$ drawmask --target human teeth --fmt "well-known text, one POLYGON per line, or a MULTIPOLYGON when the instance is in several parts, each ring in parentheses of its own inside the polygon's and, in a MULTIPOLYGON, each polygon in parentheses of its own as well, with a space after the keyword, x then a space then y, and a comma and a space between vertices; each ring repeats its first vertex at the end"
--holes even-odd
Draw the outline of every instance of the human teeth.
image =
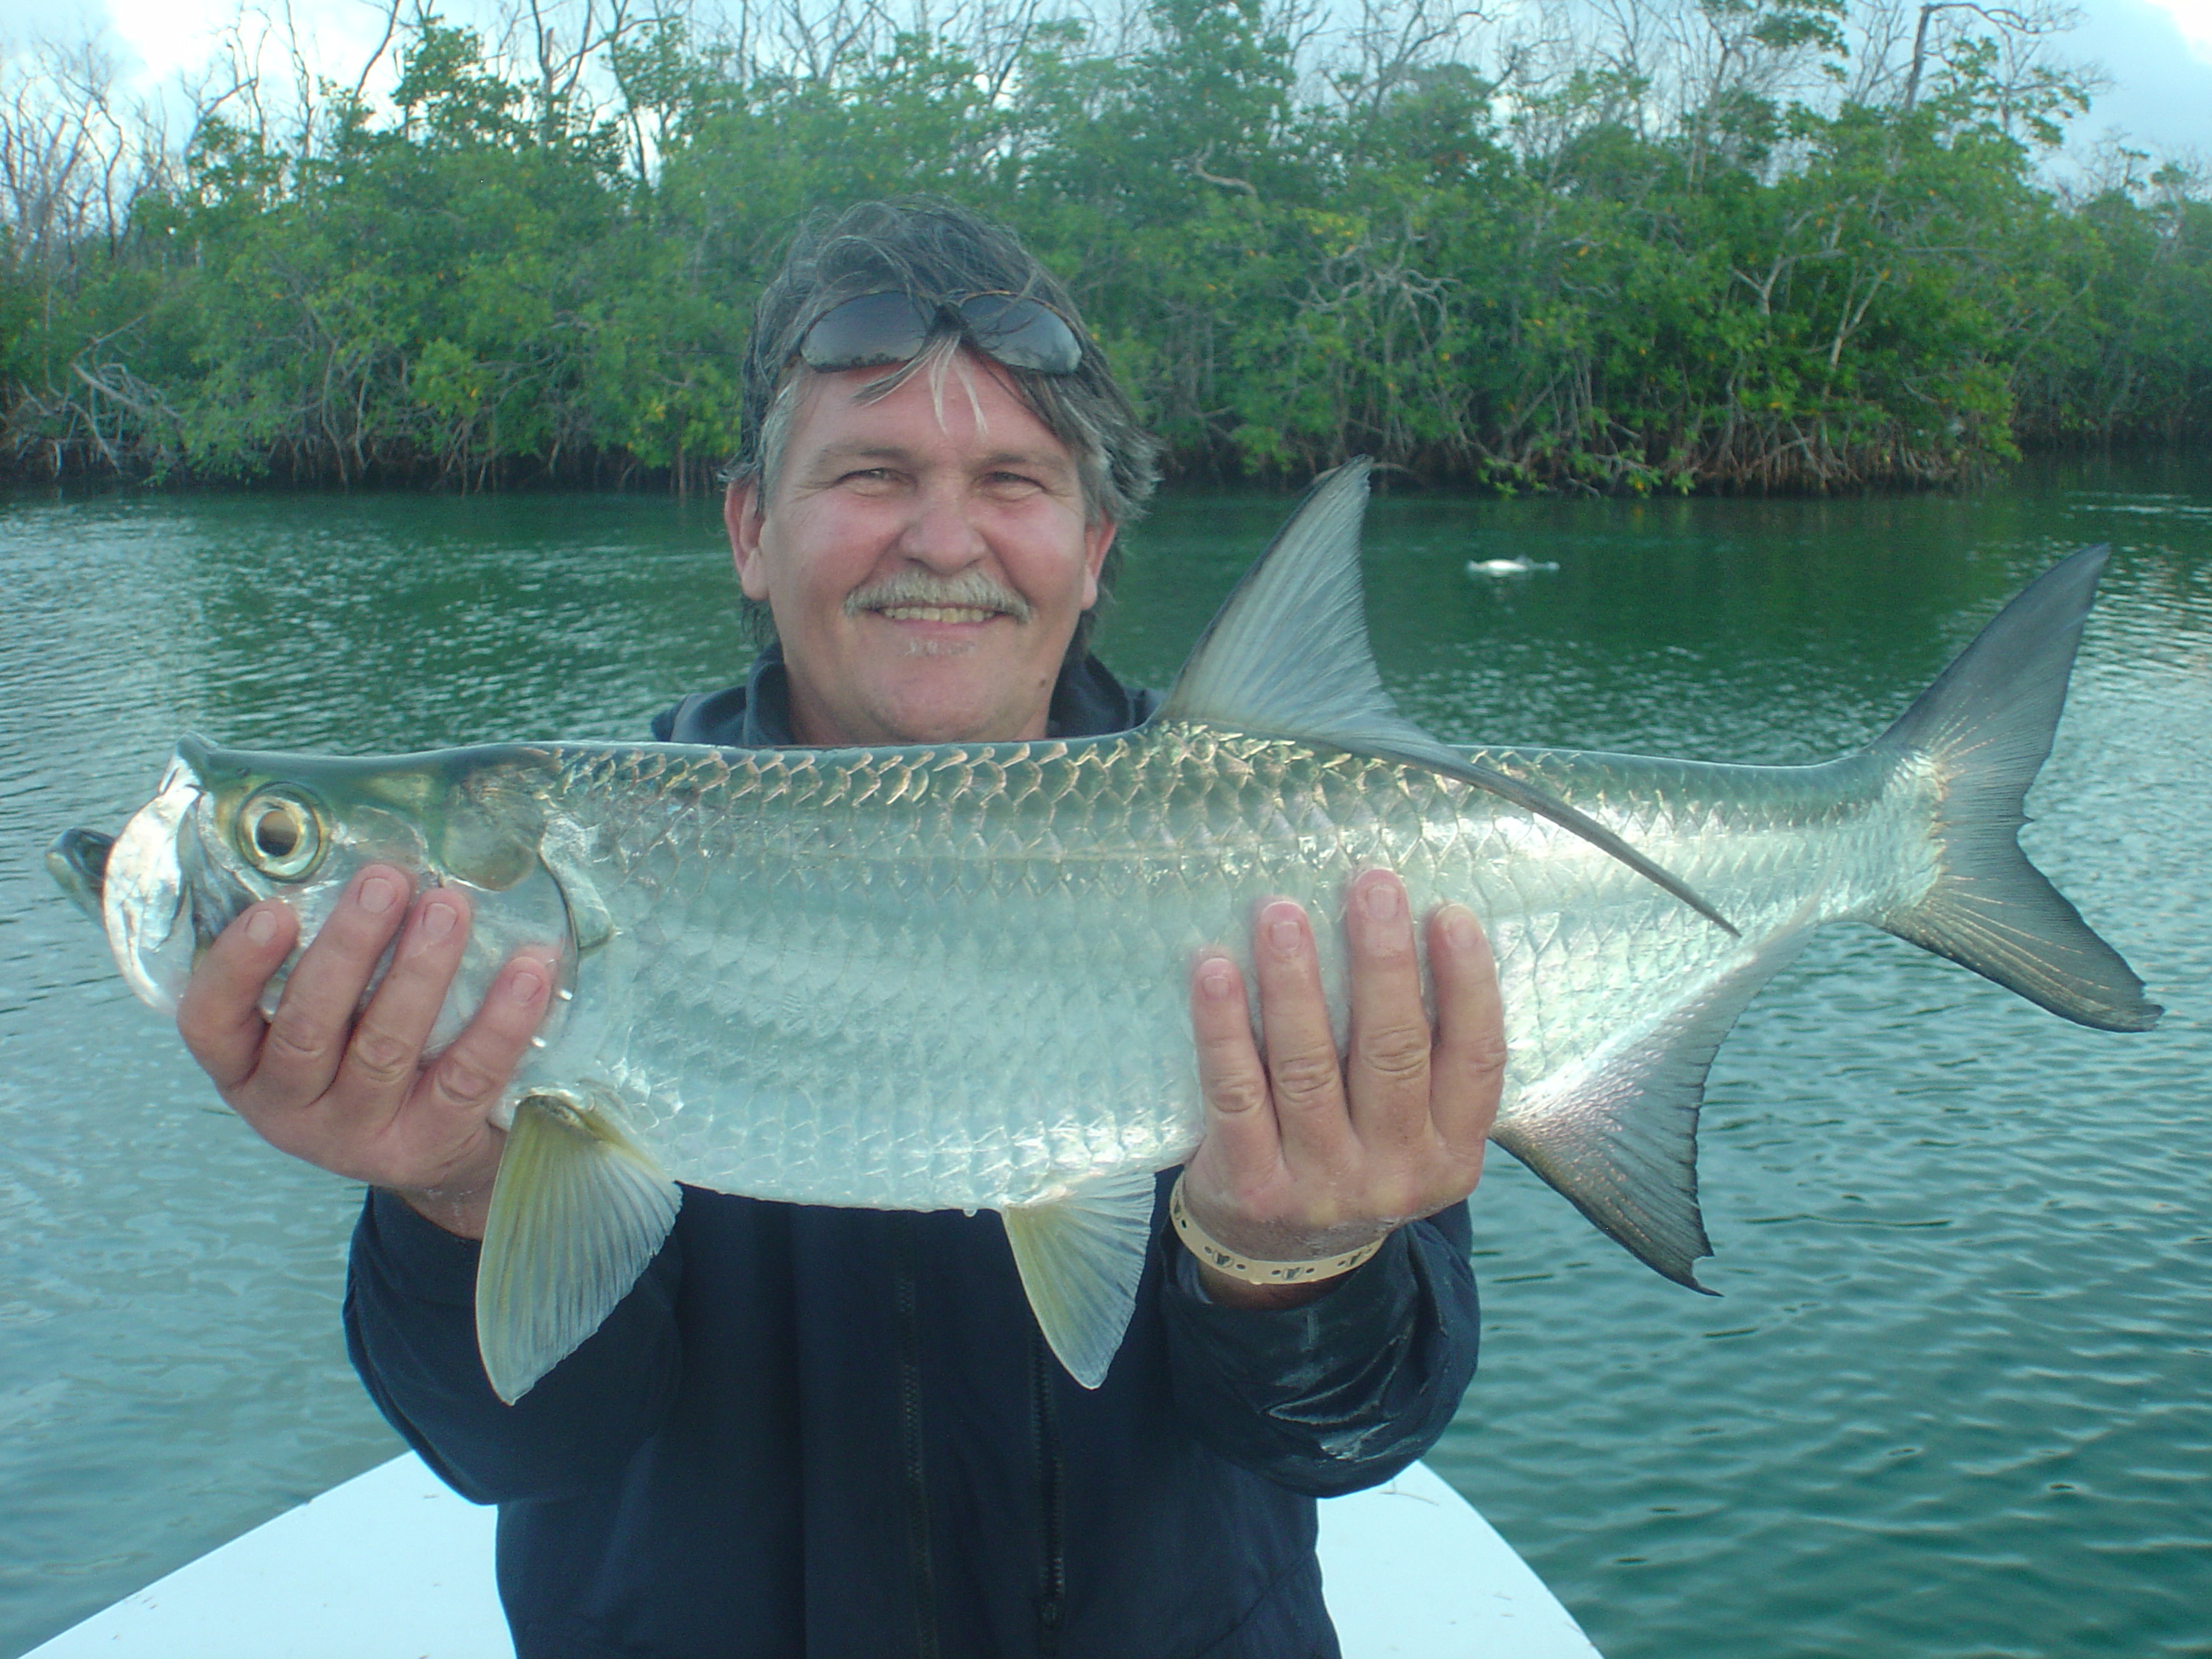
POLYGON ((903 605, 884 608, 880 614, 892 619, 942 623, 973 623, 984 622, 998 613, 987 608, 903 605))

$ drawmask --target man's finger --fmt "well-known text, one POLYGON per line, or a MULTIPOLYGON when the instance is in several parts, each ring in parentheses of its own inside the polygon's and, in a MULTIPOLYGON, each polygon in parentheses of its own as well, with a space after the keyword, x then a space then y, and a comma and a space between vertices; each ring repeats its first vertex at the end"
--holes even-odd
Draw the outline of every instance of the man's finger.
POLYGON ((424 896, 410 915, 386 975, 356 1025, 333 1085, 333 1093, 349 1102, 387 1101, 395 1107, 414 1089, 425 1048, 466 945, 470 915, 467 898, 458 891, 440 888, 424 896))
POLYGON ((378 962, 405 915, 413 878, 391 866, 370 865, 354 878, 289 977, 278 1008, 271 1018, 255 1073, 246 1087, 258 1099, 303 1104, 323 1096, 337 1073, 361 999, 378 962))
POLYGON ((510 1081, 548 1007, 558 972, 557 959, 544 951, 525 950, 510 960, 494 981, 475 1015, 427 1073, 416 1097, 421 1106, 446 1119, 479 1118, 494 1106, 510 1081))
POLYGON ((1299 905, 1278 900, 1263 907, 1256 921, 1254 945, 1266 1066, 1286 1163, 1295 1169, 1340 1171, 1352 1160, 1357 1148, 1346 1103, 1341 1066, 1320 975, 1318 957, 1310 921, 1299 905))
POLYGON ((1273 1175, 1280 1164, 1281 1146, 1264 1067, 1255 1042, 1243 979, 1234 963, 1221 956, 1207 956, 1194 966, 1191 986, 1191 1012, 1206 1115, 1203 1143, 1209 1150, 1209 1160, 1220 1159, 1217 1172, 1231 1189, 1258 1184, 1273 1175))
POLYGON ((178 1030, 190 1054, 226 1093, 252 1076, 268 1027, 258 1005, 264 986, 297 941, 298 921, 282 902, 271 899, 257 903, 236 916, 209 948, 193 972, 179 1000, 177 1015, 178 1030))
POLYGON ((1449 904, 1430 919, 1430 963, 1437 992, 1437 1031, 1432 1061, 1436 1074, 1432 1111, 1437 1129, 1448 1146, 1462 1157, 1479 1159, 1496 1116, 1508 1056, 1500 992, 1493 957, 1485 933, 1474 915, 1462 906, 1449 904))
POLYGON ((1363 1142, 1377 1147, 1425 1144, 1431 1133, 1431 1036, 1409 906, 1402 883, 1390 872, 1373 869, 1356 877, 1348 891, 1345 924, 1348 952, 1351 1020, 1346 1080, 1353 1124, 1363 1142))

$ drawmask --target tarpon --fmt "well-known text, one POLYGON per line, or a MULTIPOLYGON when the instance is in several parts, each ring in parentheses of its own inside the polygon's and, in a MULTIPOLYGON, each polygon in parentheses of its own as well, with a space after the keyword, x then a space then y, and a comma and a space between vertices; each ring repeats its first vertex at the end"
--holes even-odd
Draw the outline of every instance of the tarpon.
MULTIPOLYGON (((73 830, 50 855, 62 884, 100 913, 123 974, 146 1002, 171 1009, 198 951, 248 902, 282 893, 312 934, 362 863, 388 860, 470 891, 477 920, 435 1042, 459 1030, 513 947, 558 942, 562 994, 500 1109, 510 1127, 477 1279, 478 1340, 492 1386, 513 1401, 591 1334, 635 1281, 672 1224, 679 1182, 802 1204, 999 1212, 1041 1328, 1073 1376, 1096 1387, 1120 1345, 1153 1231, 1154 1174, 1188 1157, 1203 1126, 1186 978, 1202 947, 1245 952, 1255 903, 1277 896, 1332 909, 1358 870, 1396 870, 1416 909, 1461 901, 1480 916, 1497 957, 1511 1059, 1494 1138, 1645 1263, 1686 1286, 1710 1249, 1696 1198, 1695 1121, 1713 1052, 1747 1002, 1824 922, 1863 921, 1948 956, 2074 1021, 2127 1031, 2156 1021, 2139 979, 2020 851, 2024 794, 2047 754, 2105 550, 2077 552, 2032 584, 1889 730, 1858 753, 1820 766, 1740 767, 1562 750, 1447 748, 1391 707, 1368 647, 1358 571, 1364 467, 1324 480, 1246 578, 1147 726, 1100 738, 829 750, 543 742, 358 760, 237 751, 186 738, 156 795, 116 840, 73 830)), ((1343 951, 1323 929, 1324 980, 1343 1030, 1343 951)))

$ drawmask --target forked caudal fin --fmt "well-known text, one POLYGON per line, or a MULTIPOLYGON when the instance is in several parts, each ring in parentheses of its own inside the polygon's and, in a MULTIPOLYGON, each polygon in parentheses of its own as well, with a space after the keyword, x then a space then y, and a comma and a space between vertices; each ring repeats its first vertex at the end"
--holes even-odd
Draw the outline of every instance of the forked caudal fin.
MULTIPOLYGON (((1896 934, 1948 957, 2065 1017, 2107 1030, 2146 1030, 2160 1014, 2130 969, 2028 861, 2016 842, 2026 793, 2048 753, 2106 550, 2076 553, 2024 590, 1868 753, 1897 787, 1933 791, 1937 875, 1909 905, 1873 919, 1896 934)), ((1495 1138, 1613 1238, 1665 1277, 1697 1290, 1696 1260, 1711 1254, 1697 1204, 1696 1127, 1705 1080, 1716 1049, 1752 996, 1796 951, 1805 935, 1796 930, 1776 936, 1689 996, 1650 1030, 1625 1032, 1581 1063, 1535 1082, 1495 1138)))
POLYGON ((2142 981, 2028 860, 2017 843, 2027 792, 2049 753, 2087 612, 2110 549, 2100 546, 2078 551, 2043 574, 2012 600, 1872 749, 1893 768, 1928 769, 1938 793, 1934 829, 1940 868, 1933 884, 1911 906, 1878 919, 1887 931, 1952 959, 2065 1018, 2100 1029, 2142 1031, 2154 1025, 2164 1010, 2146 1000, 2142 981))
POLYGON ((1351 752, 1409 764, 1460 779, 1560 825, 1600 848, 1733 933, 1733 925, 1689 887, 1596 822, 1540 789, 1471 762, 1403 717, 1388 696, 1373 659, 1365 623, 1358 542, 1368 494, 1369 463, 1363 458, 1324 476, 1237 588, 1194 650, 1158 718, 1200 723, 1258 735, 1321 741, 1351 752))

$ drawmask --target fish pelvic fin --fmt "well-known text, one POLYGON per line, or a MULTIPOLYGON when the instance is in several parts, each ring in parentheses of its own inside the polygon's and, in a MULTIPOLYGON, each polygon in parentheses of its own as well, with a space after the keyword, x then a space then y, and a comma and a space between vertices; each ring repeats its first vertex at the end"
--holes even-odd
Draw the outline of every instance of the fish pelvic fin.
POLYGON ((495 1185, 476 1284, 476 1316, 480 1353, 487 1377, 499 1398, 511 1405, 594 1333, 635 1283, 666 1238, 681 1202, 678 1189, 626 1133, 611 1102, 580 1091, 539 1089, 519 1102, 495 1185))
POLYGON ((1097 1389, 1105 1378, 1133 1314, 1153 1232, 1156 1179, 1144 1171, 1090 1187, 1075 1197, 1047 1205, 1006 1209, 1001 1216, 1029 1303, 1046 1341, 1070 1376, 1085 1389, 1097 1389))
POLYGON ((1697 1131, 1705 1082, 1722 1042, 1755 994, 1797 954, 1810 930, 1801 929, 1778 936, 1725 969, 1694 996, 1650 1026, 1625 1032, 1580 1066, 1547 1078, 1521 1097, 1492 1137, 1582 1212, 1600 1230, 1663 1277, 1703 1294, 1717 1294, 1698 1281, 1694 1263, 1713 1253, 1702 1221, 1698 1194, 1697 1131))
POLYGON ((1873 919, 1887 931, 1973 970, 2056 1013, 2087 1026, 2114 1030, 2148 1030, 2164 1011, 2147 1000, 2142 981, 2027 858, 2017 842, 2027 793, 2050 751, 2083 629, 2110 549, 2102 545, 2077 551, 2047 571, 2015 597, 1872 749, 1897 772, 1932 780, 1938 872, 1932 884, 1912 903, 1873 919))
POLYGON ((1686 884, 1595 821, 1540 788, 1471 762, 1405 718, 1392 702, 1375 664, 1366 624, 1360 568, 1360 532, 1369 492, 1370 462, 1360 458, 1322 477, 1230 598, 1196 646, 1157 718, 1260 734, 1323 742, 1349 752, 1413 765, 1459 779, 1559 824, 1644 876, 1732 934, 1737 929, 1686 884))

